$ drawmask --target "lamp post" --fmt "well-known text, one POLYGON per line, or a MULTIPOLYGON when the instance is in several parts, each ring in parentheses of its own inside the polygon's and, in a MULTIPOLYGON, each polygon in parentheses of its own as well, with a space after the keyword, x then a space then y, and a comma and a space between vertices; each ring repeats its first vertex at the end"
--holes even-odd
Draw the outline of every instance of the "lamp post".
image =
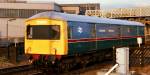
POLYGON ((17 20, 14 18, 9 19, 7 21, 6 28, 6 32, 7 44, 8 56, 8 60, 10 56, 9 46, 9 42, 8 31, 8 23, 14 20, 17 20))
POLYGON ((8 33, 8 23, 14 20, 16 20, 16 18, 12 18, 7 20, 6 29, 6 34, 7 42, 9 40, 8 33))

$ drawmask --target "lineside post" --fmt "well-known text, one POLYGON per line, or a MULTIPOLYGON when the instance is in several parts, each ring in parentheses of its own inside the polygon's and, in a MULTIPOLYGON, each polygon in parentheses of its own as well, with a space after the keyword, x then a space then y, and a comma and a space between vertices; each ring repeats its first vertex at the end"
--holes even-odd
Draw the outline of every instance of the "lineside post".
POLYGON ((127 47, 123 47, 121 48, 117 48, 116 51, 116 61, 119 65, 119 68, 118 66, 117 70, 119 74, 120 75, 129 75, 129 48, 127 47))

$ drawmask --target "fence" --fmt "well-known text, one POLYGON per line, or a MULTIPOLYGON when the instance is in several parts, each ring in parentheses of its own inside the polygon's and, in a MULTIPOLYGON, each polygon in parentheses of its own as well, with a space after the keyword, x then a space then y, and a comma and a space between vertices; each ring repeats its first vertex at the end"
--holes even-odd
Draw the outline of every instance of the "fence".
POLYGON ((142 66, 150 65, 150 46, 148 45, 146 45, 139 48, 137 47, 132 47, 130 48, 129 57, 130 67, 141 67, 139 66, 143 67, 142 66))
POLYGON ((12 44, 11 42, 10 44, 6 45, 8 44, 4 45, 6 44, 0 45, 0 57, 5 57, 9 59, 9 61, 11 61, 13 63, 20 62, 18 61, 23 60, 22 57, 24 54, 24 44, 22 43, 18 43, 15 48, 15 44, 14 43, 12 44))
MULTIPOLYGON (((143 67, 149 65, 150 65, 150 45, 144 45, 143 47, 143 44, 140 48, 138 47, 130 47, 129 50, 129 66, 132 67, 143 67)), ((113 53, 113 61, 115 65, 116 62, 116 51, 114 48, 113 53)))

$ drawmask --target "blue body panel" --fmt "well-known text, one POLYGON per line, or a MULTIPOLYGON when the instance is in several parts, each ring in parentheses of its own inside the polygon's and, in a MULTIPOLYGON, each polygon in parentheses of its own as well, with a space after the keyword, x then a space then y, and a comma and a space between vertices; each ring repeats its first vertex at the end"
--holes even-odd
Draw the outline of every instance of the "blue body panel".
POLYGON ((85 38, 91 38, 91 26, 93 26, 87 23, 75 22, 69 22, 69 26, 71 23, 72 25, 68 27, 72 27, 70 28, 72 31, 72 39, 76 39, 85 38))
POLYGON ((144 36, 144 26, 139 26, 133 25, 135 26, 125 25, 119 25, 103 24, 86 23, 80 22, 68 22, 68 26, 70 30, 71 31, 67 31, 71 34, 69 39, 73 40, 77 40, 76 42, 70 43, 69 41, 69 55, 73 55, 77 53, 79 54, 83 54, 88 52, 92 52, 94 50, 99 50, 108 48, 112 48, 114 46, 125 46, 138 44, 136 42, 136 38, 139 36, 144 36), (92 30, 94 29, 95 31, 92 30), (82 40, 85 39, 87 40, 82 40), (93 40, 94 38, 94 42, 93 40), (96 36, 93 36, 94 35, 96 36), (97 39, 99 40, 96 40, 97 39))
POLYGON ((119 31, 119 26, 115 25, 117 26, 113 25, 114 26, 104 24, 98 25, 100 24, 96 24, 96 32, 97 38, 101 38, 112 37, 113 38, 114 37, 118 37, 119 31))

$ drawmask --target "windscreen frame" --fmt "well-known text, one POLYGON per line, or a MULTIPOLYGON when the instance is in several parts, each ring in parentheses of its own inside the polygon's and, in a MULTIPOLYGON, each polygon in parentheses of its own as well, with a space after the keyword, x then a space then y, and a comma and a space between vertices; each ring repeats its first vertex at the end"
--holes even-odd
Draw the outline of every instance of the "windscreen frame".
POLYGON ((27 39, 35 39, 35 40, 60 40, 60 36, 61 36, 61 26, 60 25, 27 25, 27 27, 26 27, 26 37, 27 37, 27 39), (43 27, 43 28, 47 28, 50 27, 50 29, 43 29, 43 30, 41 29, 40 31, 36 31, 36 29, 38 29, 43 27), (53 31, 50 32, 50 33, 47 33, 47 32, 49 32, 48 30, 52 29, 53 31), (46 35, 50 35, 51 33, 53 33, 52 35, 54 36, 48 36, 47 38, 46 35), (56 26, 52 28, 52 26, 56 26), (37 27, 37 28, 33 28, 33 27, 37 27), (45 33, 44 33, 45 30, 45 33), (37 33, 39 33, 37 34, 37 33), (54 29, 55 28, 55 29, 54 29), (58 28, 58 29, 57 28, 58 28), (57 30, 56 29, 57 29, 57 30), (35 31, 34 31, 35 30, 35 31), (42 30, 42 31, 41 30, 42 30), (47 31, 47 32, 46 31, 47 31), (36 34, 35 34, 36 33, 36 34), (47 34, 46 33, 47 33, 47 34), (30 36, 30 37, 29 37, 30 36))

